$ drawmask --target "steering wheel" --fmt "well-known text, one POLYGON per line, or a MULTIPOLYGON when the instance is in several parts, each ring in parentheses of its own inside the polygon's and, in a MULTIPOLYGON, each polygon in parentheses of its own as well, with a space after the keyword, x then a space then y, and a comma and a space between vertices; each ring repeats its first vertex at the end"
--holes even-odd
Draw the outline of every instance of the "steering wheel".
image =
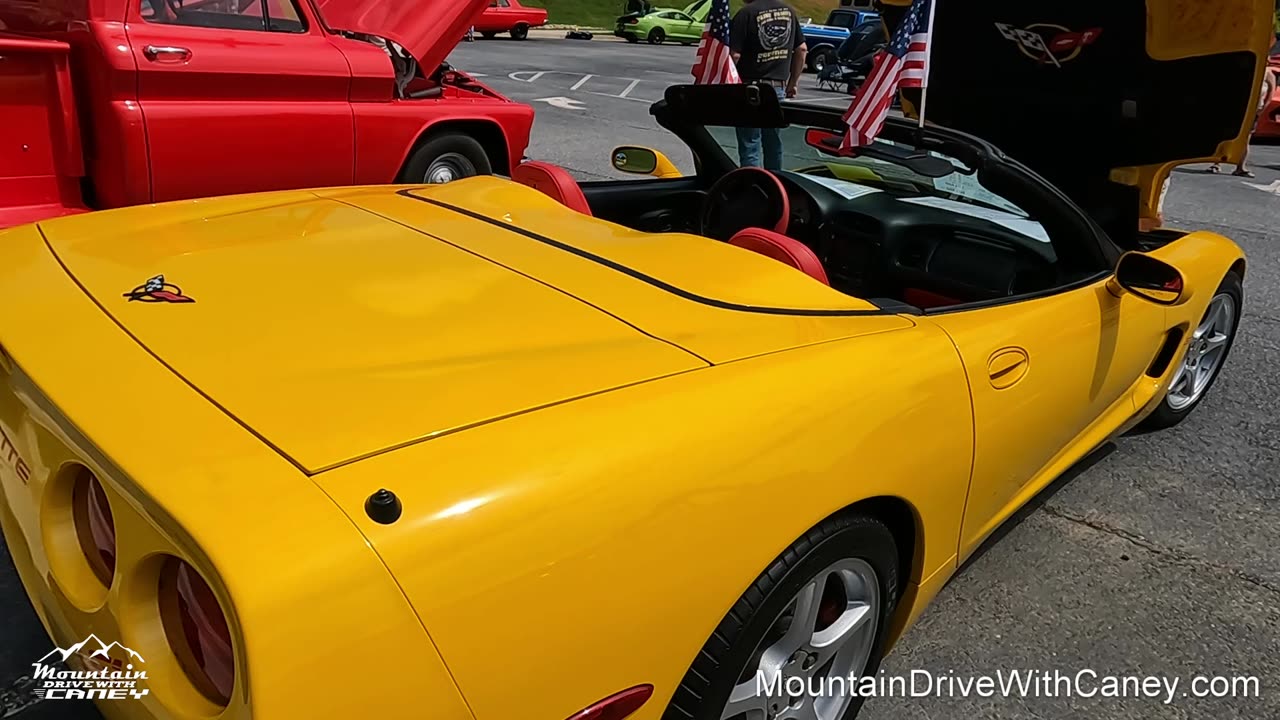
POLYGON ((752 227, 769 229, 785 234, 790 219, 790 204, 786 190, 778 176, 768 170, 752 167, 734 169, 722 177, 711 187, 704 201, 701 220, 702 235, 725 242, 740 231, 752 227))

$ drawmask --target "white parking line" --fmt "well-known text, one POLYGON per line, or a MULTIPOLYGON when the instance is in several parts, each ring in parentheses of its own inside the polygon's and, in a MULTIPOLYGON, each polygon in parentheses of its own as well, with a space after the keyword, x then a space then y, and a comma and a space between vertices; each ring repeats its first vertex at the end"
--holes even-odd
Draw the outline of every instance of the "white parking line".
POLYGON ((657 101, 645 98, 622 96, 608 93, 604 93, 592 91, 587 91, 592 94, 617 99, 621 99, 636 102, 647 103, 651 104, 657 101))
POLYGON ((536 82, 539 79, 546 74, 546 71, 517 71, 509 74, 508 78, 515 81, 530 83, 536 82), (529 75, 529 77, 517 77, 522 75, 529 75))
POLYGON ((796 101, 812 104, 828 105, 838 107, 847 107, 853 99, 849 96, 821 97, 816 97, 805 94, 796 97, 796 101))
MULTIPOLYGON (((508 79, 525 84, 546 83, 558 84, 562 82, 569 82, 568 78, 573 78, 572 84, 560 91, 576 92, 646 104, 651 104, 658 101, 652 98, 632 96, 642 86, 657 86, 659 97, 664 93, 667 86, 674 83, 655 79, 642 79, 563 71, 559 70, 521 70, 507 74, 508 79), (626 83, 619 93, 588 89, 593 85, 597 87, 601 85, 616 87, 621 83, 626 83)), ((675 78, 683 78, 683 76, 672 73, 660 73, 675 78)))
POLYGON ((633 80, 623 92, 616 97, 627 98, 629 95, 642 80, 633 80))

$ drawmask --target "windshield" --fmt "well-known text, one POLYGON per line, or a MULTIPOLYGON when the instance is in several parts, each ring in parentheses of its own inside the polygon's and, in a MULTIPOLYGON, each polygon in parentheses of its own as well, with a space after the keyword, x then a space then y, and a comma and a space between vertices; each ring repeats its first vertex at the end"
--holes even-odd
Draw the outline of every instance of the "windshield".
MULTIPOLYGON (((781 170, 802 174, 849 199, 875 193, 888 193, 902 200, 994 222, 1034 240, 1049 243, 1048 233, 1030 214, 1016 204, 983 186, 974 171, 958 160, 930 150, 928 155, 943 161, 954 170, 939 177, 924 176, 901 164, 881 158, 915 148, 878 138, 871 147, 882 157, 837 157, 810 146, 806 140, 807 127, 793 125, 778 131, 782 157, 781 170)), ((739 156, 738 128, 707 126, 708 130, 729 159, 736 164, 739 156)))

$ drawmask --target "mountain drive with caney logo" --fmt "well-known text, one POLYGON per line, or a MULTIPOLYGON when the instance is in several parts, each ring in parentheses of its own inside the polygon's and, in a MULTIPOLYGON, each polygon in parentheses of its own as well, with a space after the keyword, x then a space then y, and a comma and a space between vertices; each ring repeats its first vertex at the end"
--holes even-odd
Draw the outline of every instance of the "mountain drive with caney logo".
MULTIPOLYGON (((967 558, 1016 510, 1102 443, 1132 427, 1170 427, 1194 411, 1224 367, 1243 308, 1247 259, 1233 241, 1211 232, 1152 229, 1169 169, 1181 163, 1237 158, 1247 139, 1271 32, 1271 1, 1030 3, 999 0, 978 6, 939 2, 927 126, 893 118, 870 146, 842 152, 840 109, 790 102, 756 86, 671 86, 650 113, 690 150, 697 174, 682 176, 656 151, 624 145, 606 157, 634 178, 580 183, 561 167, 527 161, 508 179, 480 176, 443 185, 372 186, 242 195, 76 215, 0 232, 0 407, 4 446, 0 526, 32 604, 60 648, 96 632, 146 657, 147 695, 100 705, 113 718, 431 717, 440 720, 853 718, 862 698, 789 696, 786 683, 875 674, 881 659, 967 558), (738 168, 735 124, 780 128, 782 169, 738 168), (316 682, 342 671, 378 676, 318 694, 316 682)), ((884 12, 891 27, 905 8, 891 3, 884 12)))

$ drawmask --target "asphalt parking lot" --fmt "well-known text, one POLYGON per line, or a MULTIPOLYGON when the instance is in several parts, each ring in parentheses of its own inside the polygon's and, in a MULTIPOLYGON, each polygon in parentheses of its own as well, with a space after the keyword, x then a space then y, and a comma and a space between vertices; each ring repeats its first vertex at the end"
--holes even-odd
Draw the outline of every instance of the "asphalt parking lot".
MULTIPOLYGON (((1180 678, 1183 692, 1197 675, 1246 675, 1260 678, 1261 697, 1156 699, 948 697, 876 699, 869 703, 861 717, 873 720, 976 718, 1280 718, 1280 475, 1280 230, 1280 147, 1254 147, 1255 180, 1185 168, 1175 173, 1166 208, 1170 226, 1216 230, 1237 240, 1249 254, 1244 318, 1232 356, 1211 394, 1189 421, 1168 432, 1119 438, 1042 498, 951 583, 885 663, 888 673, 928 670, 934 677, 988 675, 1014 669, 1180 678)), ((688 153, 655 125, 647 109, 669 83, 688 81, 693 48, 559 40, 545 35, 523 42, 482 40, 459 47, 450 62, 539 111, 529 156, 562 164, 584 180, 610 177, 609 152, 616 143, 639 144, 660 148, 685 170, 691 165, 688 153)), ((0 574, 0 690, 49 648, 4 555, 0 574)), ((23 718, 97 717, 91 708, 50 708, 47 702, 23 718)), ((810 75, 802 87, 802 97, 842 107, 848 96, 818 92, 810 75)))
MULTIPOLYGON (((623 177, 610 168, 610 151, 616 144, 640 144, 660 149, 684 171, 692 170, 692 158, 688 150, 655 123, 647 111, 670 84, 690 82, 695 48, 676 45, 629 44, 612 38, 572 42, 549 32, 525 42, 498 39, 462 44, 448 60, 458 68, 481 75, 482 80, 509 97, 532 104, 538 111, 529 156, 561 164, 583 180, 623 177)), ((848 96, 807 87, 817 81, 809 74, 801 99, 847 108, 848 96)))

